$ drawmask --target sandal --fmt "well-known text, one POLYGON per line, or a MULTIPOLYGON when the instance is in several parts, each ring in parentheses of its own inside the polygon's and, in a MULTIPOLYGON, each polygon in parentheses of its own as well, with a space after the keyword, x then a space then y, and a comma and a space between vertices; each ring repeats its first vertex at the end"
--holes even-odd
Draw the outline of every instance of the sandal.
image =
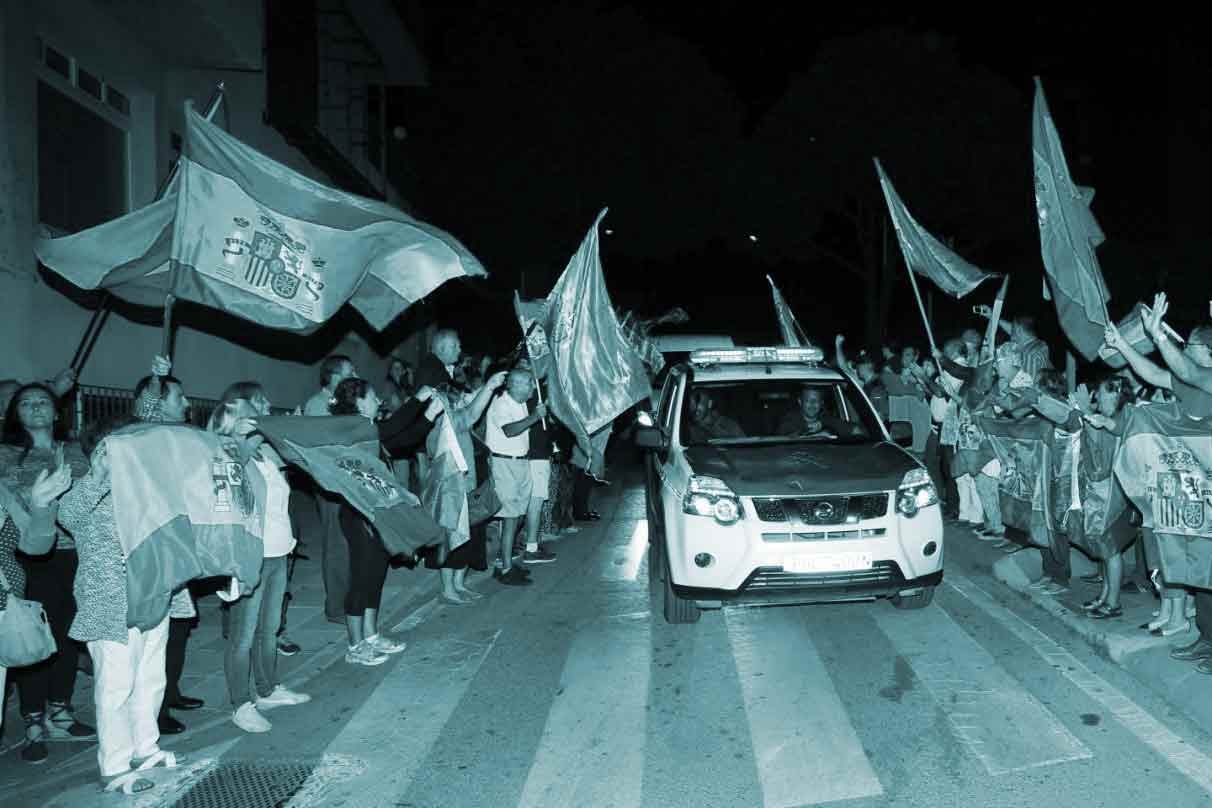
POLYGON ((1106 603, 1090 612, 1089 616, 1093 619, 1105 619, 1116 618, 1122 616, 1123 610, 1121 606, 1109 607, 1106 603))
POLYGON ((1100 597, 1095 599, 1084 602, 1081 607, 1084 611, 1089 613, 1096 612, 1106 604, 1100 597))
POLYGON ((145 758, 132 760, 135 771, 140 772, 149 770, 158 766, 162 766, 167 769, 172 769, 177 768, 179 760, 174 753, 163 750, 159 750, 145 758))
POLYGON ((484 595, 476 591, 468 589, 457 590, 460 597, 473 601, 482 599, 484 595))
POLYGON ((459 594, 454 597, 450 596, 444 592, 439 594, 439 600, 441 603, 453 606, 459 606, 464 605, 471 601, 463 599, 459 594))
POLYGON ((138 770, 127 770, 127 771, 109 778, 102 778, 101 784, 103 793, 111 793, 120 792, 125 795, 130 796, 150 790, 154 787, 154 783, 147 779, 140 777, 138 770))

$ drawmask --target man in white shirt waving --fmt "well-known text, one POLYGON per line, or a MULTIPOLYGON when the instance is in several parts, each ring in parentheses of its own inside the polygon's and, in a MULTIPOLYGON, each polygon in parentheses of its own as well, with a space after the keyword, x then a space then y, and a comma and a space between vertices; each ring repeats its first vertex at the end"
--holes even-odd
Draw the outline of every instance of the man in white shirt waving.
POLYGON ((494 487, 502 505, 496 516, 502 519, 500 546, 501 569, 494 571, 494 578, 504 585, 527 585, 532 583, 522 570, 512 568, 512 550, 520 516, 525 516, 531 495, 531 485, 529 459, 529 429, 546 415, 546 406, 540 402, 532 413, 528 411, 527 402, 533 393, 533 377, 528 370, 514 369, 508 376, 505 394, 496 397, 489 406, 486 418, 485 441, 491 454, 490 463, 494 487))

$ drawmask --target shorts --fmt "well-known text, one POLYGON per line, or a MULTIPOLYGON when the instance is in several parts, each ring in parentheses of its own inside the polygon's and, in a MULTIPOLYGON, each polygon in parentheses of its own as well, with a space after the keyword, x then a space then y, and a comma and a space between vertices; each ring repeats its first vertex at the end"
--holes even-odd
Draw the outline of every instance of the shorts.
POLYGON ((502 506, 495 516, 501 518, 515 518, 525 515, 531 495, 531 482, 530 459, 517 459, 492 456, 490 460, 492 478, 496 493, 502 506))
POLYGON ((551 461, 547 459, 530 459, 529 464, 531 487, 530 500, 547 501, 551 477, 551 461))

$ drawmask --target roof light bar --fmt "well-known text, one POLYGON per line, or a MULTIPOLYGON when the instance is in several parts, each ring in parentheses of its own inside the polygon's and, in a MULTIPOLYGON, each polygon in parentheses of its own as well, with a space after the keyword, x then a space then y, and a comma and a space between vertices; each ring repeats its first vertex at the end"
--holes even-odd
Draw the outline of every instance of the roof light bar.
POLYGON ((749 348, 698 350, 690 354, 690 362, 698 365, 715 364, 767 363, 820 363, 824 357, 822 349, 814 347, 747 347, 749 348))

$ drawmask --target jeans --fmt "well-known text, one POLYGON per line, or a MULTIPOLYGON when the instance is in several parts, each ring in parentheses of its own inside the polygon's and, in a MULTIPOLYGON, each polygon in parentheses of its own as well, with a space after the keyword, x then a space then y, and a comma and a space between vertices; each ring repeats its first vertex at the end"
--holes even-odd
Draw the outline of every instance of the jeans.
POLYGON ((134 628, 129 629, 126 644, 105 640, 88 642, 94 666, 94 698, 99 748, 98 760, 102 777, 108 777, 128 771, 132 757, 147 757, 157 752, 160 735, 157 720, 165 689, 165 653, 169 621, 167 617, 157 626, 146 633, 134 628))
POLYGON ((55 549, 47 556, 22 559, 27 573, 26 598, 42 603, 58 650, 48 659, 31 666, 13 670, 19 692, 21 711, 25 716, 44 712, 48 701, 71 704, 75 684, 79 649, 76 641, 68 638, 68 632, 76 614, 76 602, 72 591, 78 563, 77 552, 73 549, 55 549))
POLYGON ((976 477, 976 486, 984 512, 985 527, 995 533, 1004 533, 1005 529, 1001 514, 1000 501, 999 480, 987 474, 979 473, 976 477))
POLYGON ((250 678, 256 678, 256 696, 268 696, 278 683, 276 670, 277 658, 277 633, 281 619, 281 604, 286 585, 286 556, 263 559, 260 581, 254 590, 232 604, 230 634, 224 661, 224 665, 229 692, 233 705, 238 706, 254 700, 250 678))

